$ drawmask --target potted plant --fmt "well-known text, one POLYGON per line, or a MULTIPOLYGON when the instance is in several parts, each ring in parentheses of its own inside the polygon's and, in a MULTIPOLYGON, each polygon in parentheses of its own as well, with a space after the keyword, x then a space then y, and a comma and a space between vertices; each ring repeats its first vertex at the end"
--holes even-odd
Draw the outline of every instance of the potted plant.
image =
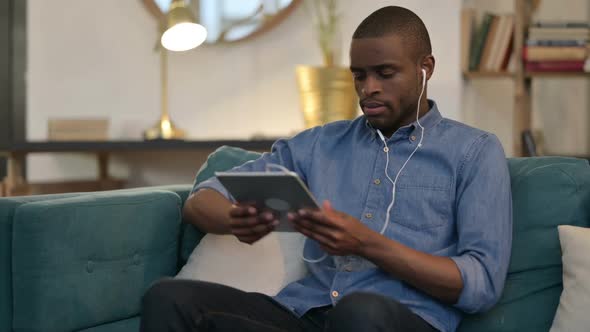
POLYGON ((301 65, 296 67, 296 74, 305 126, 309 128, 337 120, 352 119, 357 115, 358 100, 354 88, 353 78, 348 68, 342 67, 337 63, 341 48, 340 31, 340 19, 337 0, 306 0, 306 5, 313 19, 316 36, 322 54, 323 66, 307 66, 301 65))

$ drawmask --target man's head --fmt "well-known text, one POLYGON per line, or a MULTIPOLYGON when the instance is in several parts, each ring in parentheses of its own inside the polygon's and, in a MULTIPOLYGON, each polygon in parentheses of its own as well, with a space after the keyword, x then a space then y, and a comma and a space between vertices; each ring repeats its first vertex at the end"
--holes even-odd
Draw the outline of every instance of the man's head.
MULTIPOLYGON (((385 135, 389 136, 400 127, 409 124, 415 120, 418 99, 422 88, 422 70, 426 70, 426 79, 430 78, 434 69, 435 60, 431 53, 431 45, 428 32, 422 20, 410 10, 395 6, 390 6, 379 9, 367 17, 358 27, 353 35, 350 52, 351 70, 354 76, 356 92, 359 96, 362 110, 372 126, 382 131, 385 135)), ((425 91, 420 108, 421 115, 428 110, 425 91)))

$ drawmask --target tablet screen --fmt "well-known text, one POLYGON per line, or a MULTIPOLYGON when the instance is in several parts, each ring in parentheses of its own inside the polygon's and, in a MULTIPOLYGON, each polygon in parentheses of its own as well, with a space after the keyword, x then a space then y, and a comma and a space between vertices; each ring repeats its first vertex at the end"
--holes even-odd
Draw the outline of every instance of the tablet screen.
POLYGON ((319 205, 313 196, 303 182, 295 172, 216 172, 215 175, 221 183, 229 192, 237 202, 252 202, 259 208, 272 210, 279 215, 281 221, 275 230, 280 231, 294 231, 290 223, 286 220, 287 212, 294 212, 302 208, 306 208, 319 209, 319 205))

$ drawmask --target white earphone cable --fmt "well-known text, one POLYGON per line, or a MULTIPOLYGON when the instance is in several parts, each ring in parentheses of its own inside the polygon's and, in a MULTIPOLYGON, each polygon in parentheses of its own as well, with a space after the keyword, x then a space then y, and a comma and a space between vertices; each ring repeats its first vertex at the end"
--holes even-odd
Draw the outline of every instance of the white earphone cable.
POLYGON ((385 221, 381 230, 380 229, 380 234, 384 234, 390 222, 390 214, 391 210, 395 203, 396 189, 397 182, 401 173, 411 159, 417 151, 422 145, 425 129, 421 124, 419 120, 420 103, 425 89, 426 73, 424 69, 422 71, 422 87, 417 104, 416 119, 418 125, 421 129, 421 136, 419 141, 416 147, 402 166, 396 175, 395 180, 391 179, 388 173, 389 157, 389 149, 385 139, 381 132, 378 129, 377 132, 385 145, 384 150, 386 154, 386 160, 385 173, 386 177, 392 184, 392 199, 386 211, 386 216, 385 221))

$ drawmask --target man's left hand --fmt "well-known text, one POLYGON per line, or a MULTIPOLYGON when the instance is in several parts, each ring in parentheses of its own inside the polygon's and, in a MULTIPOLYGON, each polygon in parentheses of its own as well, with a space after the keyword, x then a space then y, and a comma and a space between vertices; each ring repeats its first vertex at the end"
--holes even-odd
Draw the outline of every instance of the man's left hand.
POLYGON ((340 256, 349 255, 361 255, 363 247, 367 240, 374 232, 357 219, 347 214, 333 209, 330 201, 324 201, 323 206, 323 210, 314 210, 304 209, 300 210, 296 213, 289 213, 288 217, 293 224, 295 229, 306 236, 318 242, 324 251, 331 255, 336 255, 340 256))

